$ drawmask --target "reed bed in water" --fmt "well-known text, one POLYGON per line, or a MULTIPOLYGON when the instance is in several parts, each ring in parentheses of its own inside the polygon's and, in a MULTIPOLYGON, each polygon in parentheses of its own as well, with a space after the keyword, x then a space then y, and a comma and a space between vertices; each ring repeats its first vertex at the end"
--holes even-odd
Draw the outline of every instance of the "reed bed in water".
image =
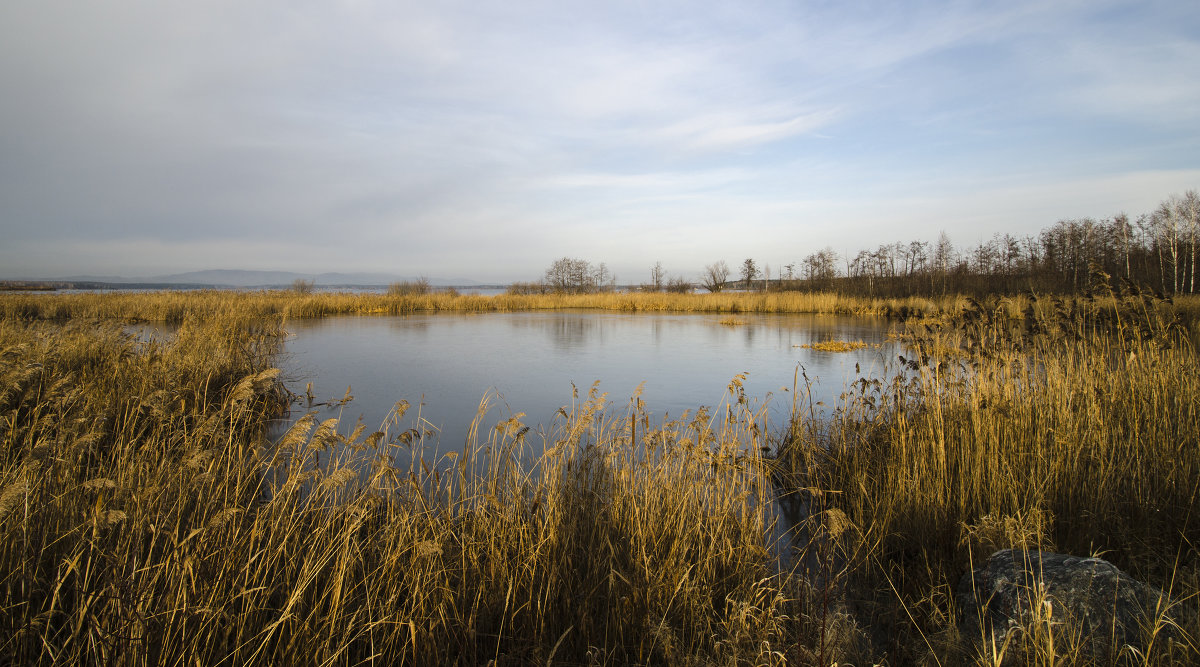
MULTIPOLYGON (((809 556, 836 567, 822 571, 846 615, 876 632, 874 654, 884 651, 895 664, 1082 664, 1088 661, 1079 632, 1060 617, 1010 634, 1011 643, 985 646, 959 634, 954 587, 962 575, 997 549, 1009 547, 1045 549, 1082 556, 1097 555, 1170 594, 1175 606, 1155 614, 1147 632, 1159 638, 1147 654, 1128 646, 1111 646, 1115 664, 1197 664, 1200 652, 1200 362, 1186 332, 1171 310, 1138 297, 1076 303, 1041 310, 1046 316, 1009 317, 1007 303, 976 304, 951 321, 910 325, 904 372, 889 380, 862 379, 844 396, 832 420, 814 421, 798 410, 778 460, 780 481, 810 513, 810 534, 825 536, 811 543, 809 556)), ((825 662, 842 659, 854 641, 829 646, 825 662)))
POLYGON ((790 642, 784 582, 770 551, 760 417, 738 399, 718 418, 702 413, 655 427, 636 398, 626 410, 605 409, 606 397, 593 393, 570 403, 547 429, 530 430, 514 417, 480 430, 465 449, 399 466, 404 452, 422 437, 419 428, 400 429, 401 413, 379 433, 302 419, 276 443, 264 439, 264 423, 284 405, 268 358, 277 339, 267 322, 229 317, 204 321, 189 316, 171 341, 138 341, 115 324, 2 321, 0 331, 0 651, 10 663, 113 664, 471 664, 721 664, 782 663, 790 642))
POLYGON ((858 298, 828 293, 724 293, 710 294, 622 293, 479 296, 440 292, 419 294, 305 293, 293 291, 199 291, 84 294, 0 294, 0 315, 29 319, 74 319, 87 318, 179 322, 187 315, 210 319, 234 312, 249 317, 307 318, 340 315, 397 315, 421 312, 484 312, 567 309, 586 309, 631 312, 794 313, 815 313, 872 315, 937 313, 956 310, 966 303, 957 297, 936 300, 916 299, 897 301, 858 298))
MULTIPOLYGON (((494 312, 567 309, 584 309, 629 312, 794 313, 872 315, 946 322, 961 312, 975 308, 972 298, 954 295, 931 298, 876 299, 817 292, 737 292, 693 294, 625 292, 485 296, 444 292, 379 294, 357 293, 316 293, 287 290, 240 291, 220 290, 51 294, 0 293, 0 317, 23 319, 112 319, 128 321, 182 322, 186 315, 206 320, 234 315, 245 318, 312 318, 343 315, 397 315, 438 312, 494 312)), ((1074 298, 1039 299, 1026 295, 1003 299, 996 308, 1009 318, 1021 318, 1031 309, 1044 318, 1082 301, 1074 298)), ((1148 308, 1173 313, 1192 327, 1200 318, 1200 297, 1182 296, 1169 303, 1151 299, 1148 308)), ((1114 302, 1121 298, 1110 294, 1090 302, 1114 302)))

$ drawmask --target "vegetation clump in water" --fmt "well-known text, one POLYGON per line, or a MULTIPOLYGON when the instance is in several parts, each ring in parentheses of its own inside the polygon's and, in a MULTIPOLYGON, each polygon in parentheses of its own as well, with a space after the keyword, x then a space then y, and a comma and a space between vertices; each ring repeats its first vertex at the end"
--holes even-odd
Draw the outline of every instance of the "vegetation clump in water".
POLYGON ((802 344, 795 347, 812 349, 825 352, 847 352, 867 348, 868 344, 862 341, 850 341, 829 340, 806 344, 802 344))

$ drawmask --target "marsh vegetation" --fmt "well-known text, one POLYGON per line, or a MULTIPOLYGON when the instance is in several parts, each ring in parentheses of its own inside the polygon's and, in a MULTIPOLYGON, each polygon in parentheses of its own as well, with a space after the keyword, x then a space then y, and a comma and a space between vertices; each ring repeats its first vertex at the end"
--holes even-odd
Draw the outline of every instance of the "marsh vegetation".
POLYGON ((1004 643, 980 648, 958 632, 955 588, 960 576, 997 549, 1011 547, 1100 556, 1169 593, 1176 606, 1152 611, 1146 630, 1149 653, 1117 644, 1110 652, 1120 664, 1188 664, 1196 660, 1200 563, 1195 546, 1200 533, 1196 515, 1200 476, 1197 424, 1200 396, 1192 325, 1185 323, 1176 304, 1133 292, 1099 299, 1027 299, 1021 316, 1015 316, 1011 299, 977 301, 955 316, 909 322, 906 331, 908 375, 859 381, 831 420, 811 420, 800 410, 788 430, 775 471, 810 518, 810 559, 834 568, 821 573, 841 602, 822 624, 839 637, 856 632, 877 656, 881 639, 893 645, 886 655, 900 663, 1081 664, 1086 638, 1060 616, 1011 631, 1004 643), (1163 637, 1182 628, 1170 643, 1163 637))
POLYGON ((1200 375, 1195 348, 1197 302, 1100 288, 1089 298, 917 298, 891 301, 824 294, 627 294, 462 296, 445 294, 189 293, 0 296, 0 543, 5 603, 0 609, 0 647, 13 663, 260 664, 306 659, 328 664, 756 664, 1071 663, 1080 657, 1070 629, 1058 619, 1012 632, 1006 644, 979 650, 957 632, 954 582, 995 547, 1037 546, 1106 558, 1172 596, 1145 632, 1162 639, 1140 653, 1117 646, 1119 659, 1135 664, 1189 664, 1200 660, 1198 489, 1200 485, 1200 375), (378 430, 303 417, 280 438, 267 437, 267 422, 290 404, 274 363, 287 320, 300 317, 564 308, 728 313, 827 312, 891 314, 905 338, 904 371, 893 378, 862 378, 840 398, 834 414, 818 420, 799 391, 788 423, 768 424, 733 377, 728 408, 718 414, 702 409, 656 424, 641 396, 615 403, 585 390, 541 432, 513 413, 434 461, 402 457, 415 437, 406 403, 378 430), (770 500, 785 496, 802 527, 790 561, 777 558, 770 500), (131 321, 177 324, 169 339, 138 339, 126 329, 131 321))

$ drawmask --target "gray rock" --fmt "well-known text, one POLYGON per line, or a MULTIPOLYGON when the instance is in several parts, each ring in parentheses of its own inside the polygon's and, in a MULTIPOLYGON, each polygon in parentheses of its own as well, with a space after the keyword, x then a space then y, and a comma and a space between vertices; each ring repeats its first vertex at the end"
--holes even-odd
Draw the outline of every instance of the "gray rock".
MULTIPOLYGON (((1056 653, 1068 652, 1088 662, 1109 663, 1123 655, 1133 658, 1130 648, 1145 652, 1149 631, 1168 607, 1169 601, 1161 591, 1133 579, 1105 560, 1038 551, 1006 549, 994 553, 983 566, 963 576, 958 586, 957 599, 962 616, 959 628, 962 636, 990 655, 997 655, 1007 646, 1005 665, 1023 661, 1021 655, 1031 643, 1046 646, 1045 639, 1048 629, 1052 634, 1056 653)), ((1167 635, 1160 633, 1156 642, 1165 641, 1167 635)))

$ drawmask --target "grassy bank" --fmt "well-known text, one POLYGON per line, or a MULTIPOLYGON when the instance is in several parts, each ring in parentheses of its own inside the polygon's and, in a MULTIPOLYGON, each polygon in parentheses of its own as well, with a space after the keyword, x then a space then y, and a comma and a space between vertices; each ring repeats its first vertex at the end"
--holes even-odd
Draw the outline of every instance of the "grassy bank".
POLYGON ((1123 654, 1131 664, 1193 664, 1198 661, 1200 567, 1197 498, 1200 476, 1200 379, 1188 303, 1109 294, 1106 298, 874 303, 823 295, 374 296, 191 292, 95 295, 0 296, 0 551, 4 604, 0 606, 0 652, 12 662, 263 664, 310 660, 321 663, 496 664, 994 664, 1004 656, 1032 664, 1071 664, 1080 658, 1067 627, 1013 634, 1011 644, 981 651, 955 632, 957 578, 999 546, 1040 546, 1083 555, 1099 553, 1135 576, 1169 591, 1176 604, 1158 625, 1177 624, 1176 643, 1160 642, 1146 655, 1123 654), (419 434, 402 416, 378 432, 304 418, 277 442, 266 439, 265 423, 287 404, 270 363, 286 318, 340 313, 587 308, 713 312, 908 312, 906 374, 856 382, 831 420, 811 420, 802 402, 787 429, 773 430, 741 400, 739 380, 730 385, 731 409, 653 426, 637 396, 627 406, 605 408, 604 396, 581 396, 543 431, 512 418, 479 430, 472 446, 398 469, 419 434), (778 572, 773 552, 768 479, 789 493, 805 529, 794 571, 778 572), (120 328, 138 320, 181 324, 170 341, 137 341, 120 328))

